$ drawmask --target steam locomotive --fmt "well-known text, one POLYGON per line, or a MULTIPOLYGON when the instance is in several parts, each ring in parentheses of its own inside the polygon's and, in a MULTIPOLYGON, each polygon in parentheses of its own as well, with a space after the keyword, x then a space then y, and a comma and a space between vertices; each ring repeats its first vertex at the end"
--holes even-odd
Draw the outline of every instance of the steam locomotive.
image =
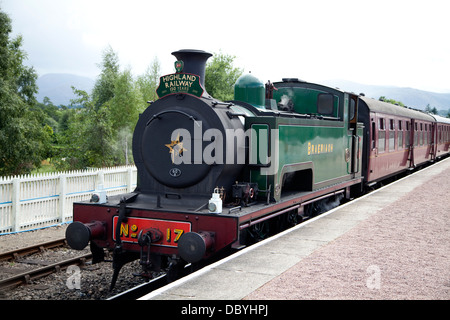
POLYGON ((242 75, 234 85, 235 96, 233 101, 219 101, 205 92, 204 79, 206 61, 212 55, 202 50, 182 50, 171 53, 176 57, 175 73, 161 77, 157 92, 159 99, 151 104, 140 116, 133 135, 133 154, 138 173, 137 187, 133 192, 111 197, 94 197, 89 201, 73 203, 74 222, 67 227, 66 238, 72 248, 80 250, 90 244, 94 263, 104 260, 104 247, 113 251, 113 288, 122 265, 139 258, 143 275, 166 268, 170 280, 183 274, 186 264, 199 265, 230 248, 238 249, 264 238, 274 231, 286 228, 312 216, 318 211, 317 204, 338 198, 350 198, 377 182, 448 154, 450 138, 450 121, 340 90, 291 78, 266 85, 251 74, 242 75))

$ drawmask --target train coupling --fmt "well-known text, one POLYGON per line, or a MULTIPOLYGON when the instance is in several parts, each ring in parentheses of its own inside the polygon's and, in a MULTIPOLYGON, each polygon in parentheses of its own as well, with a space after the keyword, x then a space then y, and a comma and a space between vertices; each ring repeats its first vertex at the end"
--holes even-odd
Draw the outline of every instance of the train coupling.
POLYGON ((141 230, 138 236, 138 243, 141 247, 140 254, 140 263, 144 271, 150 270, 152 266, 151 255, 151 244, 157 242, 161 240, 163 236, 162 232, 159 229, 151 228, 149 229, 141 230), (146 246, 147 250, 144 250, 146 246))

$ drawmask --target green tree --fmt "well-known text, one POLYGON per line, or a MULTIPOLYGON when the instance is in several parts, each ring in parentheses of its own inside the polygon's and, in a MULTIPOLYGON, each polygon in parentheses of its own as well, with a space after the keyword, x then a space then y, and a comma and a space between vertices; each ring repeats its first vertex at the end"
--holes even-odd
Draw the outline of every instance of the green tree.
POLYGON ((58 108, 58 107, 54 105, 48 97, 44 97, 43 102, 44 103, 41 103, 37 102, 34 109, 36 112, 41 113, 44 118, 44 122, 43 125, 48 125, 53 128, 51 129, 55 132, 59 130, 59 122, 60 118, 62 115, 63 111, 58 108))
POLYGON ((119 74, 114 84, 113 96, 110 100, 110 107, 113 126, 117 132, 124 128, 134 129, 134 127, 138 119, 140 113, 144 110, 145 106, 144 102, 142 100, 142 95, 138 87, 135 83, 130 69, 127 69, 119 74))
POLYGON ((100 106, 96 106, 94 101, 85 91, 77 89, 73 87, 74 92, 79 98, 72 100, 72 105, 82 106, 68 115, 67 128, 64 134, 61 138, 61 147, 59 150, 59 156, 52 161, 59 170, 79 169, 83 169, 87 167, 102 167, 114 165, 113 146, 113 136, 110 113, 109 109, 108 102, 100 106))
MULTIPOLYGON (((132 133, 140 115, 147 106, 147 101, 157 99, 155 91, 158 84, 160 69, 160 63, 156 57, 144 75, 140 76, 135 80, 130 69, 121 70, 118 54, 109 46, 102 53, 102 62, 98 65, 101 71, 96 81, 91 95, 84 91, 73 88, 74 92, 78 98, 72 101, 72 106, 79 106, 79 108, 64 110, 58 119, 60 131, 58 138, 58 155, 53 162, 59 169, 75 169, 89 167, 95 167, 119 165, 132 163, 132 133)), ((46 107, 50 104, 47 100, 46 107)))
POLYGON ((0 9, 0 175, 7 175, 28 173, 35 167, 39 167, 42 159, 49 155, 52 130, 47 126, 43 125, 43 120, 34 108, 36 103, 35 95, 37 91, 36 81, 37 75, 34 69, 23 64, 27 57, 26 52, 21 49, 23 40, 20 35, 13 39, 9 38, 12 31, 11 18, 0 9))
POLYGON ((120 73, 115 83, 114 94, 113 98, 110 101, 110 106, 111 118, 115 145, 113 147, 115 160, 116 164, 129 164, 131 161, 132 134, 140 113, 142 113, 146 106, 145 102, 142 99, 142 94, 137 84, 134 80, 130 69, 127 69, 120 73))
POLYGON ((381 101, 389 103, 403 107, 405 107, 405 106, 402 102, 394 100, 395 99, 388 99, 384 96, 381 96, 379 99, 379 101, 381 101))
POLYGON ((111 106, 115 93, 116 86, 120 75, 120 68, 118 54, 109 46, 102 52, 102 61, 98 66, 101 72, 96 81, 91 96, 83 90, 79 90, 72 86, 72 88, 77 98, 71 101, 71 106, 79 106, 74 112, 64 117, 61 124, 65 128, 61 141, 58 157, 53 161, 58 169, 82 169, 86 167, 102 167, 115 165, 114 146, 114 128, 113 116, 116 120, 124 117, 113 114, 111 106))
POLYGON ((427 104, 427 106, 425 108, 425 112, 426 112, 437 115, 438 113, 438 111, 436 107, 433 107, 433 108, 429 105, 431 104, 427 104))
POLYGON ((120 70, 119 57, 110 46, 103 53, 102 62, 99 66, 101 70, 94 87, 93 93, 90 95, 84 91, 73 88, 78 98, 72 101, 72 105, 82 106, 75 110, 73 114, 63 115, 61 124, 66 128, 62 141, 64 146, 60 149, 58 164, 59 168, 76 168, 110 166, 131 163, 132 159, 131 155, 132 137, 133 130, 140 114, 146 106, 139 84, 134 79, 130 69, 120 70))
POLYGON ((119 74, 120 67, 118 54, 109 46, 103 51, 102 63, 97 66, 102 70, 98 78, 95 83, 92 95, 95 102, 95 106, 98 107, 102 105, 114 97, 115 84, 119 74))
POLYGON ((234 67, 233 64, 235 57, 220 52, 214 55, 207 63, 205 74, 205 88, 208 93, 215 98, 223 101, 232 100, 234 96, 234 85, 236 81, 242 74, 243 70, 234 67))
POLYGON ((159 60, 155 57, 152 63, 147 69, 145 73, 137 78, 137 84, 142 95, 142 100, 146 103, 150 101, 154 101, 158 99, 156 92, 159 83, 159 79, 161 75, 160 72, 160 64, 159 60))

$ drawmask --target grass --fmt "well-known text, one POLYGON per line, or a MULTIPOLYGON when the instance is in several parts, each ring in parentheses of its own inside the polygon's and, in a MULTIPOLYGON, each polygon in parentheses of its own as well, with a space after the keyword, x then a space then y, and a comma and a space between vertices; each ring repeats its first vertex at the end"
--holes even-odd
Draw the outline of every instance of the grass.
POLYGON ((41 162, 41 167, 33 170, 32 169, 31 174, 49 173, 53 172, 57 172, 57 171, 53 164, 50 163, 50 159, 46 159, 41 162))

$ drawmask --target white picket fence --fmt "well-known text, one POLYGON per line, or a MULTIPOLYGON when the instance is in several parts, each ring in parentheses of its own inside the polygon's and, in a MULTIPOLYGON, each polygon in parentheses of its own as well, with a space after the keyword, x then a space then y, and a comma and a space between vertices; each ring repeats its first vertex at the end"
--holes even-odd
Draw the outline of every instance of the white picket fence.
POLYGON ((102 184, 108 196, 129 192, 135 189, 137 181, 137 169, 133 166, 118 167, 55 173, 9 177, 0 177, 0 235, 36 229, 73 221, 72 204, 77 201, 89 200, 93 192, 102 184))

